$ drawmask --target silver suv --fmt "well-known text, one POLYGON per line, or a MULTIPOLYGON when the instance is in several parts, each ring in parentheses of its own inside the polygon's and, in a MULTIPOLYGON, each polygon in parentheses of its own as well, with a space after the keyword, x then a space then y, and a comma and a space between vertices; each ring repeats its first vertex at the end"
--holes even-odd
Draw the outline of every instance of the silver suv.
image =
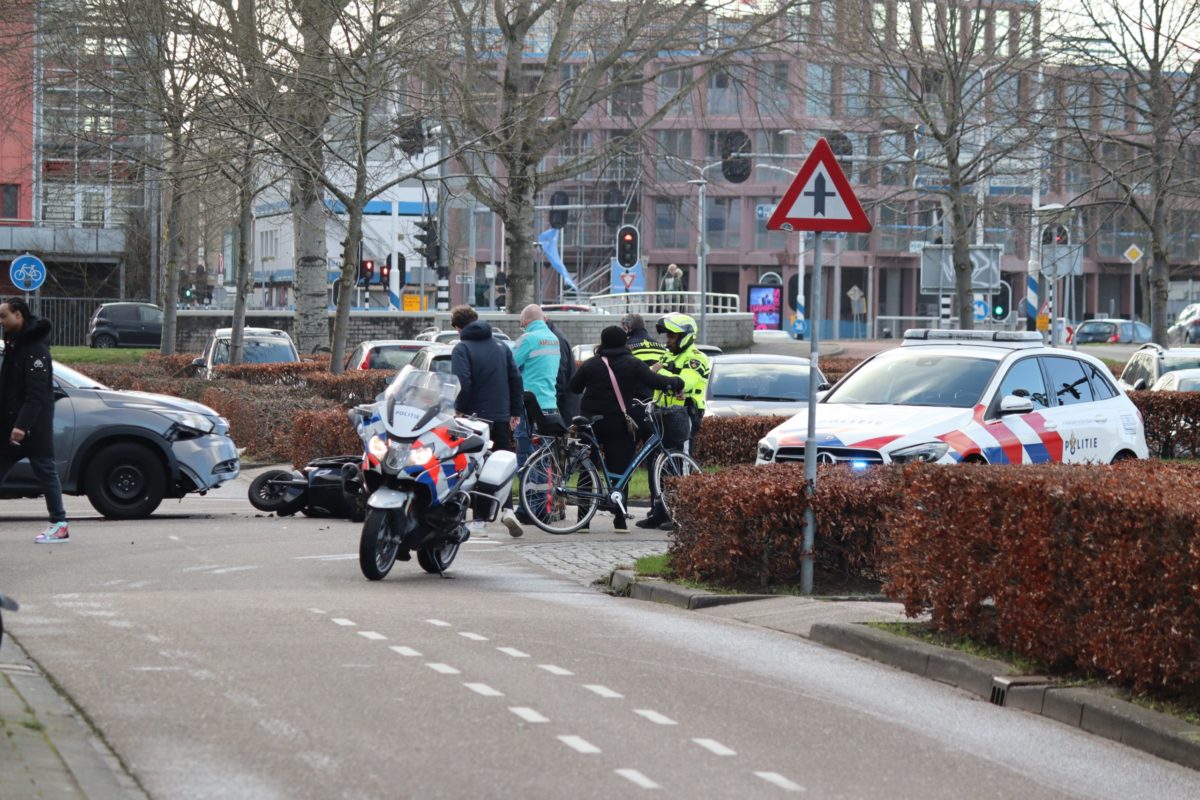
MULTIPOLYGON (((54 455, 65 495, 86 495, 93 507, 105 517, 123 519, 149 517, 165 498, 180 498, 195 491, 202 494, 238 476, 241 464, 226 421, 210 408, 194 402, 170 396, 111 389, 56 361, 53 366, 53 389, 55 401, 54 455)), ((27 460, 14 467, 0 487, 0 496, 38 496, 41 491, 27 460)))
POLYGON ((1179 370, 1200 368, 1200 348, 1191 347, 1166 348, 1151 342, 1139 348, 1130 358, 1122 372, 1118 381, 1119 385, 1127 391, 1147 389, 1155 385, 1164 374, 1179 370))

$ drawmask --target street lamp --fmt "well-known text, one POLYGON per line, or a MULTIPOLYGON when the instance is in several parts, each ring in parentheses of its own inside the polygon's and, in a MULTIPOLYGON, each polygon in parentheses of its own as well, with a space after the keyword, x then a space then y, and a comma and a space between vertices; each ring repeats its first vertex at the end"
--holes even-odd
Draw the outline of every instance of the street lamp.
POLYGON ((700 344, 707 344, 706 309, 707 304, 706 223, 706 212, 705 208, 707 179, 703 176, 708 170, 722 166, 722 162, 715 162, 701 167, 691 165, 701 176, 697 179, 689 180, 688 184, 698 185, 697 255, 700 313, 700 344))

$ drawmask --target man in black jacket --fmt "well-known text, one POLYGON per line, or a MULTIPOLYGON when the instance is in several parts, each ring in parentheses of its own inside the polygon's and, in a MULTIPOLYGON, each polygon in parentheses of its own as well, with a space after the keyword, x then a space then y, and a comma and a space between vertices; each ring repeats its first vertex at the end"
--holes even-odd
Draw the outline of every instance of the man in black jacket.
POLYGON ((569 423, 572 418, 580 414, 580 396, 569 389, 569 384, 575 373, 576 367, 571 343, 559 327, 553 321, 547 320, 547 324, 551 331, 559 339, 560 353, 559 370, 556 382, 556 391, 559 414, 565 422, 569 423))
POLYGON ((0 447, 0 484, 16 463, 27 457, 42 488, 51 524, 34 540, 40 543, 69 542, 69 532, 62 496, 61 483, 55 467, 53 432, 54 400, 52 386, 52 365, 48 342, 51 326, 47 320, 35 318, 24 300, 10 299, 0 304, 0 322, 5 346, 3 362, 0 366, 0 447))
MULTIPOLYGON (((460 391, 455 404, 456 411, 461 414, 473 414, 490 422, 493 449, 515 452, 514 432, 520 420, 520 410, 523 404, 523 384, 511 351, 508 346, 495 339, 490 324, 480 320, 474 308, 462 304, 451 309, 451 325, 460 332, 460 339, 451 352, 451 370, 460 382, 460 391)), ((520 537, 524 531, 513 511, 511 495, 502 507, 501 520, 513 537, 520 537)))

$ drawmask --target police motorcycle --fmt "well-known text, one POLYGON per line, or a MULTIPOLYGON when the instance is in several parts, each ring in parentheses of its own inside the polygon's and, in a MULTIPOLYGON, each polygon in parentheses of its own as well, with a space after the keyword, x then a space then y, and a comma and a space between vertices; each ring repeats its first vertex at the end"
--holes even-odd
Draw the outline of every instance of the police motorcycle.
POLYGON ((407 561, 415 551, 419 565, 428 573, 444 574, 469 536, 465 515, 474 502, 476 517, 494 520, 505 497, 509 495, 517 466, 515 453, 490 450, 490 424, 485 420, 455 417, 454 404, 461 386, 456 376, 404 367, 376 403, 357 406, 348 412, 365 447, 361 470, 345 470, 345 492, 357 493, 360 480, 368 493, 367 512, 360 539, 359 560, 363 575, 371 581, 384 578, 397 560, 407 561))

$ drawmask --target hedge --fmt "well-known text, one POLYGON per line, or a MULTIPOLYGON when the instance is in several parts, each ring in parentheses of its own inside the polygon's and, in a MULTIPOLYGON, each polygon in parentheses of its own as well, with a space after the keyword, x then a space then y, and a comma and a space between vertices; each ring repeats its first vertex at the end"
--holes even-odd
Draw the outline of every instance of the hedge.
POLYGON ((341 407, 301 412, 296 415, 291 430, 291 447, 289 460, 298 470, 314 458, 325 456, 354 454, 362 452, 363 444, 345 412, 341 407))
POLYGON ((296 433, 295 424, 299 415, 305 411, 335 410, 344 415, 344 411, 327 399, 312 396, 305 389, 276 386, 254 385, 239 381, 229 380, 211 383, 199 400, 229 420, 231 438, 254 460, 284 461, 291 457, 296 433))

